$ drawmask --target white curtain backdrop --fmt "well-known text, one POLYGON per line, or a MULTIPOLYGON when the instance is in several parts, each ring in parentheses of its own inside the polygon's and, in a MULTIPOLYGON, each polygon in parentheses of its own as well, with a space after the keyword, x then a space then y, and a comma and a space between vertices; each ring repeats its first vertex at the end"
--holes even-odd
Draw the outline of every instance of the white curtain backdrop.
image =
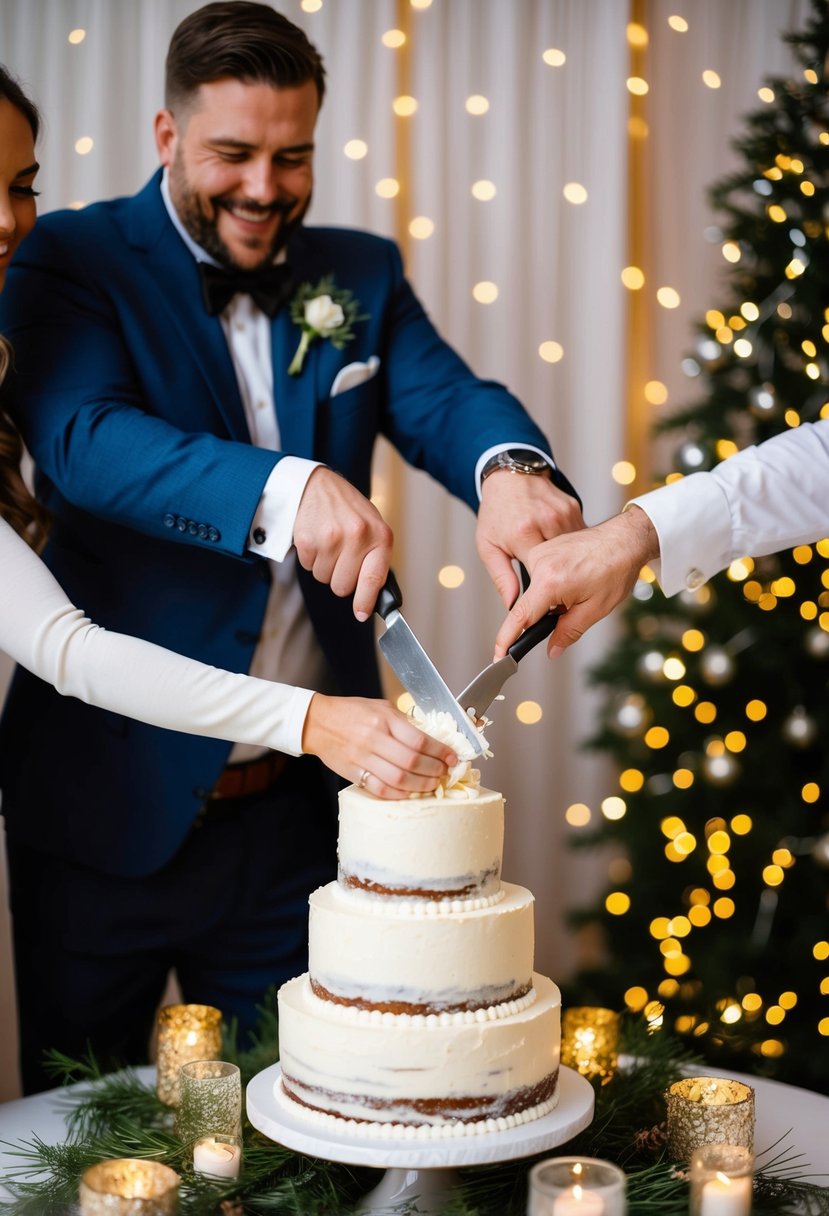
MULTIPOLYGON (((441 0, 416 9, 406 0, 324 0, 318 12, 305 12, 297 0, 284 0, 279 7, 306 30, 326 57, 330 91, 319 121, 316 192, 310 222, 362 227, 401 238, 414 286, 437 325, 480 375, 503 381, 521 398, 552 440, 556 458, 582 493, 587 521, 596 523, 621 507, 625 496, 610 470, 624 456, 627 297, 619 276, 628 259, 628 4, 617 0, 441 0), (405 88, 419 104, 410 118, 396 117, 391 103, 405 88), (378 180, 400 176, 401 194, 391 201, 374 192, 378 180), (483 280, 498 286, 494 303, 477 303, 471 289, 483 280), (435 225, 428 239, 411 238, 406 225, 421 216, 435 225), (382 44, 383 33, 404 27, 409 41, 398 51, 382 44), (474 199, 470 186, 482 178, 495 184, 491 201, 474 199), (580 206, 566 201, 562 188, 573 181, 588 191, 580 206), (368 145, 363 159, 348 159, 343 146, 358 138, 368 145), (464 104, 473 94, 489 100, 487 113, 471 115, 464 104), (563 349, 557 363, 540 358, 539 346, 554 341, 563 349), (566 63, 554 67, 541 58, 551 48, 565 52, 566 63)), ((778 33, 804 20, 808 0, 651 0, 646 6, 649 149, 648 299, 663 283, 677 288, 683 303, 670 313, 653 304, 654 356, 649 378, 665 382, 672 402, 686 401, 694 386, 678 371, 696 316, 716 302, 716 283, 724 262, 702 233, 713 221, 704 199, 705 187, 734 162, 729 142, 767 73, 789 71, 792 60, 778 33), (700 76, 707 67, 720 73, 722 88, 707 89, 700 76), (688 19, 689 32, 677 34, 666 22, 674 12, 688 19)), ((193 0, 3 0, 0 10, 0 60, 20 77, 42 108, 46 124, 40 144, 42 212, 137 190, 156 166, 151 121, 162 100, 164 54, 175 24, 196 6, 193 0), (74 148, 83 136, 94 142, 85 156, 74 148), (87 32, 77 45, 67 39, 76 28, 87 32)), ((505 792, 508 810, 505 875, 536 893, 537 968, 560 979, 573 968, 578 950, 564 923, 565 908, 589 899, 603 875, 603 862, 567 853, 565 810, 578 800, 598 816, 600 800, 616 788, 604 762, 579 749, 592 727, 597 700, 584 675, 610 643, 615 625, 606 621, 552 668, 540 652, 527 659, 494 712, 484 782, 505 792), (524 725, 515 715, 521 702, 535 702, 539 721, 524 725)), ((460 689, 488 660, 503 610, 474 552, 472 515, 422 475, 405 469, 383 449, 376 463, 376 498, 397 529, 396 565, 409 619, 453 688, 460 689), (465 572, 459 587, 441 586, 437 573, 450 564, 465 572)), ((13 984, 4 895, 0 893, 0 1101, 16 1094, 13 984)))

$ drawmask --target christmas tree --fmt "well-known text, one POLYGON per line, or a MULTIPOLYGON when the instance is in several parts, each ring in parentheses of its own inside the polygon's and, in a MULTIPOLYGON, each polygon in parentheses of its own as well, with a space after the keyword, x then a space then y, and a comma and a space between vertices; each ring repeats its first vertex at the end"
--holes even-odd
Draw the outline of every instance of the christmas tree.
MULTIPOLYGON (((712 1063, 829 1090, 829 537, 772 557, 741 559, 700 589, 666 600, 646 567, 624 612, 623 638, 593 676, 607 691, 602 721, 592 745, 612 756, 619 768, 618 786, 604 801, 601 827, 576 842, 617 846, 601 906, 575 915, 576 924, 602 925, 610 964, 576 977, 569 999, 645 1010, 651 1019, 680 1033, 712 1063)), ((804 71, 798 80, 769 79, 763 107, 747 117, 745 133, 735 144, 744 164, 710 191, 729 265, 720 302, 700 323, 694 352, 682 364, 695 385, 696 400, 660 428, 675 438, 674 467, 663 482, 709 467, 748 445, 829 414, 829 4, 816 0, 805 31, 787 36, 804 71)))

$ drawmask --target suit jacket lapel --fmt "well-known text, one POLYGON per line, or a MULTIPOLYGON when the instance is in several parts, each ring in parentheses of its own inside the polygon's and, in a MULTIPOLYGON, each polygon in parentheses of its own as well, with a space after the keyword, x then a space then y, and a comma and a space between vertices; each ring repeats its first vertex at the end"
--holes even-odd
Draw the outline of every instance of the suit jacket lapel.
MULTIPOLYGON (((272 326, 272 347, 274 394, 282 448, 300 457, 311 458, 315 453, 315 433, 317 409, 321 388, 319 381, 321 339, 312 342, 307 352, 301 372, 297 375, 288 375, 288 369, 301 337, 300 327, 291 321, 291 304, 286 304, 277 313, 272 326)), ((295 291, 304 282, 316 282, 323 274, 317 267, 305 232, 301 229, 289 242, 288 259, 291 266, 295 291)))
POLYGON ((160 171, 150 181, 141 193, 130 200, 127 237, 130 244, 144 251, 146 269, 158 284, 171 330, 179 335, 201 372, 218 411, 231 437, 239 441, 251 442, 228 345, 219 318, 209 316, 202 304, 200 281, 196 262, 171 223, 160 194, 160 171))

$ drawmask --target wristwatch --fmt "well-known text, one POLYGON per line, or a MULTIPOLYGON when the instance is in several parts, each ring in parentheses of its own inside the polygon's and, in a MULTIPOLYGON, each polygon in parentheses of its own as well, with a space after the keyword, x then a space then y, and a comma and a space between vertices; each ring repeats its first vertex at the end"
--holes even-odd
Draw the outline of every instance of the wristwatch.
POLYGON ((529 475, 552 475, 552 470, 550 464, 543 456, 533 449, 513 448, 498 452, 486 462, 481 472, 480 478, 481 486, 492 472, 501 469, 520 474, 529 475))

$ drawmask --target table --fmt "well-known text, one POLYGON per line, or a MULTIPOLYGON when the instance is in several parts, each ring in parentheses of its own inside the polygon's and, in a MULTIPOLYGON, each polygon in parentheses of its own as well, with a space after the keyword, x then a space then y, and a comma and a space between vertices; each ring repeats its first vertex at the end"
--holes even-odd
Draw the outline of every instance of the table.
MULTIPOLYGON (((829 1187, 829 1097, 777 1082, 721 1070, 704 1068, 705 1074, 729 1077, 742 1081, 755 1089, 756 1123, 755 1147, 758 1155, 784 1136, 787 1148, 800 1152, 803 1171, 814 1184, 829 1187)), ((62 1091, 58 1090, 0 1104, 0 1142, 30 1140, 35 1133, 47 1143, 58 1143, 65 1137, 63 1114, 56 1101, 62 1091)), ((4 1143, 0 1143, 0 1198, 8 1198, 1 1182, 8 1168, 16 1163, 4 1143)), ((154 1067, 137 1069, 137 1075, 147 1084, 154 1084, 154 1067)))

